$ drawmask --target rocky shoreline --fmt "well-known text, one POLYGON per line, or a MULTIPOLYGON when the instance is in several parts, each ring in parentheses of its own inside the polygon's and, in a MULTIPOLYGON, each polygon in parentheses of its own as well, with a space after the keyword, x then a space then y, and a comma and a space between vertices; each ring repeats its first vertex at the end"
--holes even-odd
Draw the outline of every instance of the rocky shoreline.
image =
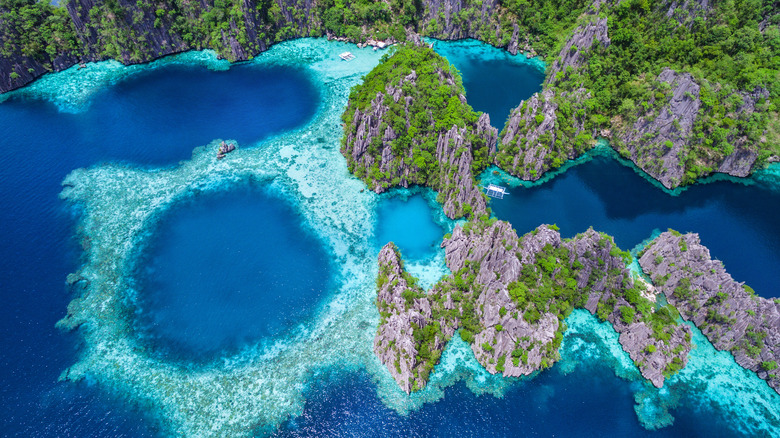
POLYGON ((712 259, 708 249, 700 243, 699 235, 694 233, 682 234, 671 230, 661 234, 646 247, 639 260, 641 267, 651 278, 658 288, 679 311, 684 320, 693 322, 717 349, 730 351, 739 365, 755 372, 780 394, 780 371, 777 366, 780 359, 780 301, 767 299, 756 295, 748 286, 736 281, 728 274, 720 261, 712 259))
POLYGON ((610 322, 620 334, 619 341, 644 376, 655 386, 662 387, 664 379, 685 366, 691 346, 691 333, 687 326, 674 322, 675 311, 666 307, 656 310, 647 286, 633 280, 626 266, 626 254, 615 247, 611 238, 591 230, 568 240, 562 239, 555 227, 544 225, 519 238, 507 222, 483 218, 458 227, 442 244, 446 254, 446 264, 453 274, 443 279, 426 294, 404 270, 400 255, 391 242, 380 251, 377 305, 382 319, 374 342, 374 351, 404 391, 411 392, 424 386, 446 343, 459 328, 462 339, 469 343, 478 361, 492 374, 500 373, 505 376, 522 376, 552 366, 560 357, 558 352, 565 328, 564 319, 575 308, 584 308, 601 319, 610 322))
POLYGON ((490 125, 488 114, 477 115, 466 102, 460 77, 450 70, 449 63, 427 47, 408 45, 383 63, 389 67, 385 70, 383 66, 368 76, 364 84, 354 89, 348 106, 344 113, 345 135, 341 150, 352 173, 364 180, 371 190, 381 193, 392 187, 426 186, 437 190, 446 215, 453 219, 486 211, 486 198, 476 183, 475 174, 486 166, 488 157, 495 144, 497 130, 490 125), (369 101, 364 108, 360 101, 369 101))

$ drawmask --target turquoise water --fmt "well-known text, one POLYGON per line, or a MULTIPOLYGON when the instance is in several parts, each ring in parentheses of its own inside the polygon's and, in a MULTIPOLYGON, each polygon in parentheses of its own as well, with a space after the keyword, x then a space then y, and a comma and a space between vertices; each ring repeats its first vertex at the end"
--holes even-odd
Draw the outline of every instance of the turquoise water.
POLYGON ((397 245, 405 260, 418 260, 433 256, 440 245, 444 234, 442 227, 434 221, 434 213, 428 201, 421 195, 398 194, 394 196, 387 196, 382 202, 377 211, 378 222, 376 232, 376 241, 378 250, 388 242, 393 242, 397 245))
POLYGON ((778 297, 778 291, 775 273, 780 263, 780 221, 776 220, 780 212, 780 178, 768 176, 763 180, 752 179, 749 187, 725 179, 693 186, 676 196, 665 193, 631 168, 621 164, 610 154, 595 153, 593 159, 581 165, 573 167, 551 180, 525 188, 518 186, 510 188, 510 195, 501 200, 493 200, 490 205, 497 217, 511 222, 520 234, 530 231, 541 223, 556 223, 564 236, 573 236, 591 226, 615 237, 616 244, 627 250, 651 236, 654 230, 664 231, 669 228, 684 232, 692 231, 700 234, 702 243, 709 248, 713 257, 723 261, 727 270, 736 280, 746 282, 763 297, 778 297))
MULTIPOLYGON (((738 367, 728 353, 716 352, 696 330, 690 364, 661 391, 646 384, 619 345, 615 331, 583 311, 568 318, 561 360, 554 368, 524 380, 489 376, 458 337, 449 344, 426 389, 410 396, 401 392, 371 351, 379 316, 375 307, 376 252, 384 239, 402 241, 408 268, 428 286, 447 271, 435 242, 454 225, 430 204, 431 191, 413 191, 377 196, 349 174, 339 150, 341 113, 351 87, 378 63, 381 53, 341 43, 304 39, 278 45, 248 64, 229 68, 209 52, 194 53, 147 66, 119 67, 112 62, 52 75, 0 105, 0 126, 11 150, 1 158, 3 221, 9 230, 2 239, 3 335, 3 427, 8 436, 248 436, 274 433, 283 436, 501 436, 521 434, 579 436, 775 436, 780 432, 780 397, 753 374, 738 367), (167 85, 167 106, 178 113, 179 137, 168 138, 141 103, 167 85), (254 131, 262 102, 298 95, 296 103, 262 119, 270 122, 263 132, 254 131), (221 138, 241 139, 239 150, 218 162, 214 156, 221 138), (113 132, 112 136, 76 145, 75 120, 84 132, 113 132), (110 124, 97 126, 113 100, 123 108, 110 124), (353 62, 341 62, 336 55, 348 49, 358 56, 353 62), (211 114, 224 107, 243 110, 211 114)), ((641 217, 644 210, 669 219, 688 207, 669 208, 670 197, 613 161, 592 161, 533 189, 512 188, 507 211, 519 232, 551 217, 567 236, 584 230, 590 222, 609 228, 600 218, 641 217), (601 178, 610 183, 598 191, 601 178)), ((705 216, 712 222, 732 217, 730 233, 712 234, 735 253, 749 253, 751 241, 740 236, 773 232, 771 207, 748 208, 746 204, 773 205, 772 188, 725 183, 690 205, 713 203, 705 216), (744 203, 719 201, 730 189, 744 203)), ((639 242, 653 231, 629 224, 612 230, 625 248, 639 242)), ((479 92, 467 81, 469 101, 488 94, 479 92)), ((480 53, 496 53, 472 43, 480 53)), ((770 268, 772 259, 754 261, 770 268)))

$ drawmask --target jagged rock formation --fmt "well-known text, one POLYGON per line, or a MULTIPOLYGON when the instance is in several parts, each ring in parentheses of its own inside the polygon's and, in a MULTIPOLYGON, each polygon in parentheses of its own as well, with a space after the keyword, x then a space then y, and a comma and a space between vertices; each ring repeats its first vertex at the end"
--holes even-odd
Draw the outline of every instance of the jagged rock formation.
MULTIPOLYGON (((429 325, 432 321, 431 303, 423 291, 403 269, 403 263, 397 248, 394 244, 389 243, 380 251, 379 258, 380 275, 377 284, 377 303, 382 319, 374 341, 374 351, 382 363, 386 364, 392 376, 407 393, 425 386, 428 376, 426 364, 416 360, 423 346, 416 339, 414 333, 429 325)), ((446 341, 455 333, 451 325, 443 325, 444 332, 437 335, 432 343, 433 351, 437 352, 434 359, 437 361, 446 341)))
POLYGON ((566 90, 555 87, 558 81, 585 65, 589 51, 595 42, 603 47, 609 46, 607 18, 596 18, 590 23, 579 27, 565 44, 559 55, 552 64, 543 91, 535 94, 512 111, 501 134, 500 147, 495 159, 496 164, 509 173, 526 180, 535 181, 542 177, 548 170, 560 167, 565 161, 575 158, 591 147, 592 135, 584 130, 587 114, 584 102, 591 96, 584 88, 566 90))
POLYGON ((408 46, 386 61, 387 68, 377 68, 367 77, 365 83, 354 90, 344 115, 345 131, 342 147, 350 171, 365 181, 371 190, 381 193, 394 186, 424 185, 440 192, 439 199, 444 206, 444 212, 451 218, 482 212, 487 208, 485 198, 475 181, 474 174, 485 167, 496 138, 496 129, 491 127, 488 114, 476 115, 466 102, 460 79, 445 60, 426 47, 408 46))
POLYGON ((405 34, 418 32, 441 39, 474 38, 515 53, 522 52, 529 57, 536 56, 535 46, 539 44, 539 36, 531 37, 530 23, 520 24, 516 9, 512 11, 496 0, 424 0, 417 2, 383 0, 359 5, 351 0, 334 3, 328 0, 245 0, 232 2, 164 0, 153 2, 146 0, 71 0, 60 8, 37 3, 33 0, 17 0, 36 7, 37 11, 18 19, 14 6, 7 6, 13 10, 0 10, 0 93, 23 86, 46 72, 63 70, 79 62, 115 59, 127 64, 147 62, 163 56, 195 49, 212 48, 221 56, 232 61, 247 60, 275 43, 293 38, 326 36, 362 44, 381 35, 383 40, 402 40, 405 34), (350 10, 360 10, 360 14, 346 14, 350 10))
POLYGON ((428 0, 424 2, 425 7, 423 18, 426 33, 436 38, 456 40, 470 38, 488 41, 495 46, 505 48, 515 56, 518 52, 525 53, 527 57, 537 56, 527 36, 522 36, 517 23, 511 23, 511 33, 504 32, 503 28, 513 20, 509 18, 498 0, 484 0, 476 7, 471 8, 468 1, 460 0, 428 0))
POLYGON ((565 43, 558 56, 553 63, 547 77, 546 83, 553 84, 559 79, 558 74, 566 74, 567 69, 575 70, 584 66, 587 61, 588 53, 595 41, 603 47, 608 47, 610 44, 608 33, 607 17, 602 18, 596 18, 591 22, 576 29, 571 38, 565 43))
POLYGON ((689 328, 674 322, 675 310, 664 307, 654 312, 653 295, 640 283, 634 283, 626 267, 626 254, 619 250, 608 236, 590 230, 570 240, 563 240, 554 227, 544 225, 520 238, 507 222, 482 219, 457 228, 441 245, 445 248, 447 265, 454 274, 443 279, 426 294, 404 272, 395 246, 389 243, 380 254, 380 274, 377 303, 382 318, 374 344, 375 352, 402 388, 407 392, 423 387, 444 346, 458 327, 464 341, 470 343, 477 359, 489 372, 512 376, 526 375, 550 366, 559 359, 558 351, 565 328, 563 320, 573 308, 585 308, 603 320, 609 321, 620 334, 620 342, 646 378, 660 388, 664 379, 684 367, 691 345, 689 328))
POLYGON ((117 59, 126 64, 143 63, 167 55, 195 49, 214 48, 224 57, 233 61, 251 59, 253 55, 265 50, 274 43, 283 39, 322 35, 318 20, 310 23, 308 19, 312 14, 313 2, 290 0, 260 3, 249 1, 238 3, 238 9, 223 4, 216 6, 212 0, 191 3, 174 1, 152 2, 125 0, 110 2, 98 0, 73 0, 65 3, 65 11, 57 10, 60 33, 49 37, 57 42, 45 41, 52 47, 35 53, 39 46, 31 45, 34 49, 15 46, 15 41, 19 36, 12 22, 0 27, 0 47, 4 48, 0 58, 0 93, 25 85, 48 71, 60 71, 80 62, 117 59))
MULTIPOLYGON (((709 129, 704 124, 708 111, 702 106, 701 87, 690 73, 680 73, 665 67, 657 77, 645 110, 636 115, 633 122, 617 124, 609 135, 614 148, 663 185, 670 189, 692 182, 702 173, 719 172, 741 177, 749 176, 758 158, 758 146, 749 144, 747 137, 741 133, 737 123, 728 128, 717 128, 709 134, 723 141, 723 146, 711 145, 695 134, 700 131, 709 129), (692 167, 698 167, 700 171, 694 171, 692 167)), ((757 103, 770 97, 767 90, 759 88, 750 93, 737 91, 730 96, 740 101, 728 115, 732 120, 747 121, 756 110, 757 103)))
POLYGON ((678 73, 666 67, 656 79, 660 83, 668 84, 671 96, 665 104, 662 100, 652 96, 649 103, 651 109, 639 117, 633 124, 629 124, 622 129, 613 132, 612 140, 615 148, 625 147, 629 151, 630 159, 651 176, 668 188, 677 187, 683 179, 685 154, 684 149, 689 141, 694 123, 698 115, 701 102, 699 96, 700 88, 690 73, 678 73))
POLYGON ((780 303, 776 300, 770 300, 755 295, 752 289, 732 279, 720 261, 712 259, 708 249, 700 243, 699 235, 692 233, 683 235, 670 230, 662 234, 647 246, 639 261, 642 268, 667 298, 680 312, 683 318, 694 323, 717 349, 730 351, 739 365, 755 372, 780 394, 780 371, 777 364, 780 359, 780 303))
POLYGON ((537 93, 512 111, 502 134, 499 150, 495 158, 495 163, 505 171, 522 179, 533 181, 540 179, 550 169, 558 168, 566 161, 577 157, 590 147, 591 136, 584 131, 585 115, 583 102, 589 94, 583 89, 569 92, 546 87, 542 92, 537 93), (560 110, 562 102, 566 102, 567 111, 560 110))

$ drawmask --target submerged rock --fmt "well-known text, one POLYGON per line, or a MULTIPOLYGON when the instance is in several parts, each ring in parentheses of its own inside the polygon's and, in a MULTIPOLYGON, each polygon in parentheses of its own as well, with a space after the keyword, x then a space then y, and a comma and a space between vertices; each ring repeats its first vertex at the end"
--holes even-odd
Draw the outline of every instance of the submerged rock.
POLYGON ((699 234, 691 233, 683 235, 670 230, 660 235, 648 245, 639 261, 642 268, 673 305, 678 308, 683 319, 694 323, 717 349, 730 351, 739 365, 755 372, 780 394, 780 372, 777 364, 780 359, 780 302, 757 296, 749 287, 732 279, 720 261, 712 259, 708 249, 700 243, 699 234))
POLYGON ((519 238, 508 222, 476 220, 456 229, 443 243, 447 265, 453 274, 441 280, 426 294, 403 270, 401 259, 391 242, 381 252, 377 305, 382 316, 375 340, 375 352, 402 388, 408 392, 424 386, 447 341, 458 327, 463 339, 470 344, 477 359, 490 373, 520 377, 551 366, 561 357, 558 352, 565 328, 564 319, 575 308, 584 308, 611 324, 620 335, 619 341, 644 376, 656 386, 662 386, 665 378, 684 367, 691 347, 689 327, 676 323, 673 316, 677 311, 665 307, 655 310, 654 303, 647 299, 644 283, 635 283, 626 267, 627 254, 616 248, 611 238, 591 230, 568 240, 563 240, 555 227, 544 225, 519 238))

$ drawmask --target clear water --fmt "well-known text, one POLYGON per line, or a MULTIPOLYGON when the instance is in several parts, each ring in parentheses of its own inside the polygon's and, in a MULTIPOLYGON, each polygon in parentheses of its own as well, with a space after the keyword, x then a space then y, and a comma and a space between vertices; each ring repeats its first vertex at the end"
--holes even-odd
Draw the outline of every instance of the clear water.
POLYGON ((434 221, 434 214, 429 204, 421 194, 410 196, 389 196, 384 199, 378 209, 377 214, 378 222, 376 232, 376 241, 378 250, 389 242, 393 242, 397 245, 405 260, 419 260, 433 255, 441 243, 444 233, 442 227, 434 221))
MULTIPOLYGON (((77 437, 184 435, 219 427, 222 436, 247 434, 250 428, 290 436, 500 436, 524 434, 543 436, 771 436, 780 430, 780 397, 754 375, 737 367, 728 353, 717 353, 697 332, 689 366, 662 390, 649 389, 619 346, 615 331, 581 311, 571 315, 559 365, 530 379, 508 380, 486 374, 463 341, 451 341, 426 390, 407 398, 370 352, 378 316, 374 306, 375 254, 385 228, 393 241, 412 228, 407 251, 424 259, 436 251, 429 244, 452 225, 433 214, 425 197, 410 196, 407 202, 375 196, 349 175, 338 151, 340 115, 350 88, 377 63, 380 53, 322 40, 300 40, 279 45, 251 64, 216 73, 199 67, 141 67, 116 85, 101 81, 88 106, 69 114, 46 102, 17 98, 0 104, 0 128, 6 152, 0 158, 0 219, 3 223, 1 284, 4 303, 0 317, 3 434, 8 436, 77 437), (127 320, 103 310, 133 299, 122 294, 123 266, 113 266, 135 250, 122 235, 140 224, 152 224, 134 279, 141 272, 148 283, 139 282, 137 313, 130 316, 145 344, 121 338, 127 320), (95 111, 145 100, 131 89, 146 90, 148 102, 160 98, 145 81, 155 78, 170 87, 169 108, 182 112, 177 138, 162 141, 144 132, 166 136, 141 104, 103 125, 95 111), (264 131, 254 131, 260 104, 296 94, 307 87, 311 90, 264 131), (280 263, 274 270, 291 269, 282 257, 307 251, 310 269, 295 271, 297 277, 258 282, 259 262, 280 263), (249 143, 217 164, 211 151, 199 150, 179 167, 170 166, 189 157, 193 147, 225 136, 249 143), (79 301, 62 281, 82 264, 93 280, 79 301), (234 100, 218 107, 242 108, 208 130, 213 105, 196 105, 217 95, 234 100), (53 327, 68 312, 100 330, 64 333, 53 327), (274 311, 255 322, 253 315, 267 311, 253 295, 225 295, 226 290, 277 294, 274 311), (282 296, 287 280, 303 286, 328 284, 328 294, 282 296), (257 95, 245 91, 238 77, 263 77, 278 84, 257 95), (82 134, 107 129, 121 147, 82 134), (76 208, 57 199, 65 175, 84 165, 94 167, 68 175, 64 195, 76 208), (209 366, 186 366, 187 360, 204 356, 214 359, 209 366), (348 49, 358 58, 347 64, 336 56, 348 49), (248 180, 274 192, 245 188, 248 180), (310 244, 315 231, 325 252, 310 244), (332 258, 336 279, 324 270, 332 258), (166 169, 145 171, 136 168, 161 165, 166 169), (192 129, 208 139, 188 138, 192 129), (86 242, 74 242, 75 227, 86 242), (132 164, 96 165, 110 160, 132 164), (303 82, 285 82, 298 74, 303 82), (238 115, 247 119, 230 126, 238 115), (123 135, 139 140, 123 143, 123 135), (281 317, 289 310, 298 316, 281 317)), ((753 257, 751 244, 762 239, 772 243, 777 189, 723 182, 689 200, 696 187, 674 199, 615 162, 594 160, 533 189, 512 188, 503 205, 519 233, 545 222, 557 222, 568 236, 591 226, 615 234, 620 245, 628 248, 649 236, 653 229, 674 226, 624 222, 649 215, 668 219, 707 205, 706 220, 726 223, 703 240, 719 258, 724 258, 715 241, 770 273, 776 245, 753 257)), ((428 266, 432 278, 445 272, 434 262, 428 266)), ((690 228, 702 232, 706 224, 690 221, 690 228)))
MULTIPOLYGON (((65 207, 58 197, 64 177, 74 169, 107 161, 122 161, 144 166, 170 165, 190 157, 193 147, 224 136, 252 142, 307 122, 319 105, 317 90, 300 69, 279 67, 262 69, 254 66, 235 66, 227 72, 214 72, 201 67, 172 66, 147 71, 96 93, 87 111, 73 113, 60 111, 53 103, 35 99, 12 98, 0 105, 0 182, 0 222, 5 230, 0 241, 0 282, 4 304, 0 313, 1 359, 0 378, 3 382, 0 423, 4 436, 75 437, 148 436, 156 433, 154 424, 142 420, 148 413, 134 411, 88 383, 57 383, 61 373, 74 363, 80 344, 79 335, 55 329, 55 323, 65 315, 71 292, 65 286, 66 275, 77 270, 82 249, 73 238, 75 212, 65 207)), ((270 201, 281 217, 289 218, 290 212, 270 201)), ((313 278, 322 278, 321 261, 316 261, 313 278)))
POLYGON ((490 205, 496 217, 509 221, 522 235, 542 223, 556 223, 564 236, 572 236, 590 227, 614 236, 617 244, 625 249, 629 249, 650 237, 654 230, 664 231, 670 228, 683 232, 693 231, 699 233, 703 244, 709 248, 712 256, 723 261, 727 270, 736 280, 746 282, 764 297, 778 297, 778 291, 775 273, 780 265, 780 222, 776 219, 780 213, 780 192, 777 185, 756 184, 749 187, 725 180, 695 185, 675 196, 665 193, 629 167, 621 164, 609 154, 597 154, 592 161, 571 168, 551 180, 529 188, 513 187, 503 200, 493 200, 490 205))
POLYGON ((462 77, 468 103, 477 111, 488 113, 493 126, 502 129, 512 109, 541 89, 541 85, 544 79, 544 64, 537 59, 528 59, 522 55, 514 56, 503 50, 472 40, 466 40, 450 42, 433 40, 435 50, 457 68, 462 77))
POLYGON ((239 349, 259 340, 279 334, 305 318, 326 293, 329 275, 328 258, 319 239, 302 224, 299 217, 280 195, 261 188, 248 185, 191 198, 170 210, 161 221, 152 245, 140 262, 139 280, 141 285, 138 328, 151 346, 178 360, 183 358, 204 359, 239 349))

